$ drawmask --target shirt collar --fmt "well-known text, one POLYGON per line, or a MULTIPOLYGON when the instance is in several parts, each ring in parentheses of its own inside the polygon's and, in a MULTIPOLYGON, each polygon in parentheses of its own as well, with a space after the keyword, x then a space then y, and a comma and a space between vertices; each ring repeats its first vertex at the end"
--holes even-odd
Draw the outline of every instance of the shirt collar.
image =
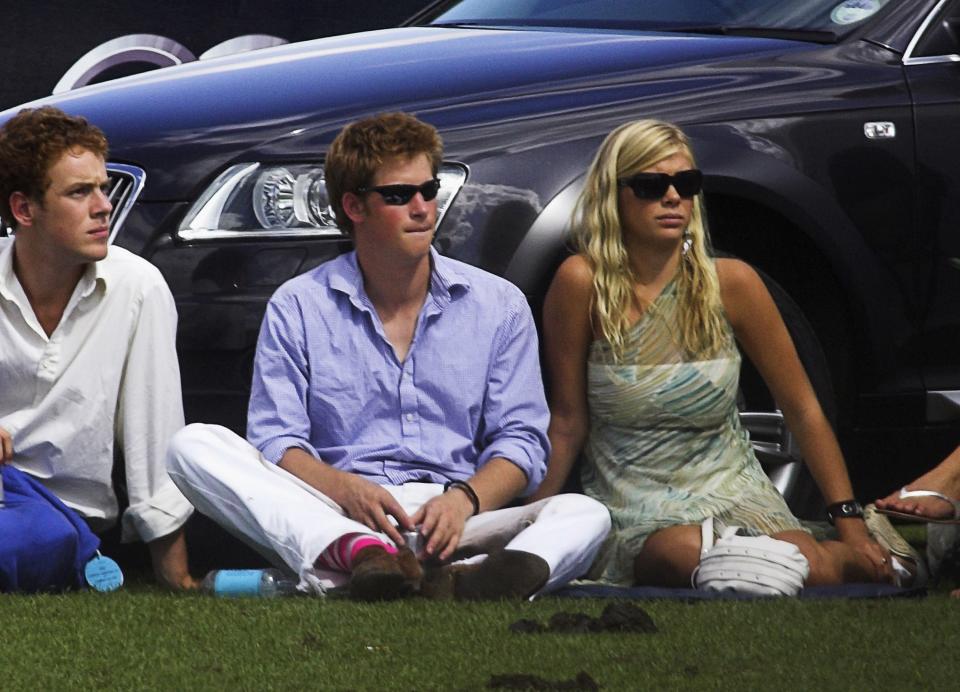
MULTIPOLYGON (((104 292, 116 283, 117 270, 115 264, 107 262, 107 258, 103 258, 105 259, 89 264, 84 275, 84 280, 90 280, 90 285, 84 295, 92 291, 94 286, 100 286, 104 292)), ((108 251, 113 251, 112 247, 108 251)))
MULTIPOLYGON (((458 271, 455 262, 439 254, 432 246, 430 252, 432 269, 429 293, 435 302, 441 305, 447 304, 462 292, 468 291, 471 285, 467 277, 458 271)), ((362 274, 359 267, 355 251, 350 251, 342 262, 338 262, 333 266, 328 281, 330 288, 347 295, 355 306, 359 307, 368 302, 363 284, 362 274)))
MULTIPOLYGON (((7 300, 17 302, 16 296, 24 292, 13 269, 14 240, 9 238, 0 239, 0 296, 7 300)), ((104 292, 113 281, 114 273, 106 262, 100 261, 88 264, 80 280, 79 289, 79 298, 85 298, 91 294, 97 286, 101 286, 104 292)))
POLYGON ((0 297, 10 301, 14 300, 13 286, 15 282, 17 283, 13 270, 13 241, 9 238, 2 238, 0 241, 0 297))
POLYGON ((93 293, 95 289, 99 288, 105 294, 108 286, 112 284, 112 273, 104 261, 98 261, 88 264, 80 281, 79 288, 79 295, 80 299, 84 299, 93 293))

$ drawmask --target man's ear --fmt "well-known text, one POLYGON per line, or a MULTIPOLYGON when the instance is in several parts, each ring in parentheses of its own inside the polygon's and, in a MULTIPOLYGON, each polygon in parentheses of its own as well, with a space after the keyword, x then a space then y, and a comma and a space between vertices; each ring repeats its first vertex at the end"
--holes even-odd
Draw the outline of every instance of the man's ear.
POLYGON ((16 191, 10 194, 9 205, 17 227, 28 227, 32 225, 34 219, 36 202, 32 200, 23 192, 16 191))
POLYGON ((347 192, 342 195, 341 203, 345 213, 352 222, 356 223, 364 220, 367 212, 366 206, 362 198, 358 195, 351 192, 347 192))

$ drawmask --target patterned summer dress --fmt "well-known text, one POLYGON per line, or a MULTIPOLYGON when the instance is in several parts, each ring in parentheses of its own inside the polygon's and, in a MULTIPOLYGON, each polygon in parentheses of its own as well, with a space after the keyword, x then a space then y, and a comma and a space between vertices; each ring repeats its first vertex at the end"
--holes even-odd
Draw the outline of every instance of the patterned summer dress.
POLYGON ((585 493, 609 506, 614 526, 603 559, 601 580, 621 584, 633 583, 633 561, 651 532, 674 525, 696 524, 713 514, 718 532, 726 525, 737 524, 758 535, 802 528, 758 463, 735 409, 740 359, 729 323, 727 344, 713 360, 690 361, 674 336, 678 306, 676 281, 671 281, 631 330, 622 363, 616 363, 605 339, 592 342, 588 358, 588 399, 592 424, 584 452, 583 481, 585 493))

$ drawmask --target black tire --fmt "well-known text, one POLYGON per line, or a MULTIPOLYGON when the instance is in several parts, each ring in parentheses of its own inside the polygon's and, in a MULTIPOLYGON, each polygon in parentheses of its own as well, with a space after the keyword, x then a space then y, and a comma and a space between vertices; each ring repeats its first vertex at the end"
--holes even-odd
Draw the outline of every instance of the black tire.
MULTIPOLYGON (((763 467, 783 495, 792 512, 801 519, 823 520, 825 516, 823 499, 803 460, 792 435, 785 425, 776 403, 756 369, 744 354, 740 380, 740 394, 738 402, 743 423, 750 433, 754 448, 763 467)), ((827 420, 835 427, 837 414, 835 393, 825 353, 812 327, 797 304, 775 280, 758 270, 777 306, 786 325, 827 420)))

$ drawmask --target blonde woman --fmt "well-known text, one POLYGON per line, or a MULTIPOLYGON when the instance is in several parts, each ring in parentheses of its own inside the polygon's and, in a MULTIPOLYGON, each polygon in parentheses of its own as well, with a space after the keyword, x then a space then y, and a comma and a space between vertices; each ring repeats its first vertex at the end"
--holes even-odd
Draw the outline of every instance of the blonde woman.
MULTIPOLYGON (((600 567, 605 582, 686 587, 699 560, 702 521, 712 515, 717 535, 728 525, 742 526, 753 535, 769 535, 796 545, 810 563, 807 585, 895 581, 890 552, 872 539, 853 493, 839 446, 820 407, 779 312, 758 273, 740 260, 711 258, 700 193, 702 177, 685 134, 672 124, 647 120, 622 125, 605 139, 591 166, 574 218, 576 253, 561 265, 549 290, 544 307, 544 339, 551 384, 551 420, 549 435, 553 450, 546 478, 533 500, 558 493, 582 450, 584 458, 582 477, 585 492, 609 506, 613 520, 611 539, 600 567), (738 341, 772 391, 835 518, 840 541, 817 542, 799 523, 762 470, 741 427, 735 404, 740 362, 738 341)), ((887 520, 870 513, 871 528, 887 520)), ((888 547, 900 537, 882 536, 888 547)), ((907 559, 897 566, 916 569, 907 559)))

